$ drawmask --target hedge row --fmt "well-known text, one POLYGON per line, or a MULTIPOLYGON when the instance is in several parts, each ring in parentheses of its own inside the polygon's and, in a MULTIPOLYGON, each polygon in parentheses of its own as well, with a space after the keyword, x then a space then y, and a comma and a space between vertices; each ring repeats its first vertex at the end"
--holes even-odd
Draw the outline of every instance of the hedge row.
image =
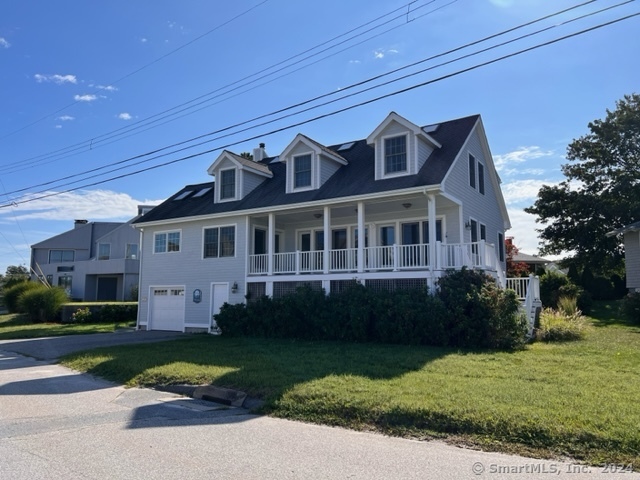
POLYGON ((295 293, 279 298, 261 297, 248 304, 224 305, 215 319, 224 335, 313 340, 335 340, 355 342, 372 342, 474 348, 516 349, 526 342, 527 323, 514 292, 500 289, 492 278, 478 271, 464 270, 452 272, 440 279, 436 293, 432 295, 424 289, 388 291, 379 291, 357 284, 343 292, 327 295, 304 286, 295 293))

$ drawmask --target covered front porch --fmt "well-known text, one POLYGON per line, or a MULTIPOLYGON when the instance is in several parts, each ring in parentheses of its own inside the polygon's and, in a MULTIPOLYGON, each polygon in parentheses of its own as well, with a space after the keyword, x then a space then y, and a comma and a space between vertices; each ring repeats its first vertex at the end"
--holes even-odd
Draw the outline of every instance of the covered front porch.
POLYGON ((349 274, 363 278, 370 274, 401 272, 414 272, 411 276, 434 277, 433 272, 466 267, 502 273, 494 245, 481 238, 477 238, 478 231, 472 232, 464 223, 461 203, 455 199, 440 193, 426 191, 417 194, 360 200, 355 202, 294 209, 254 216, 249 219, 247 281, 273 280, 273 276, 291 277, 304 276, 322 277, 349 274))

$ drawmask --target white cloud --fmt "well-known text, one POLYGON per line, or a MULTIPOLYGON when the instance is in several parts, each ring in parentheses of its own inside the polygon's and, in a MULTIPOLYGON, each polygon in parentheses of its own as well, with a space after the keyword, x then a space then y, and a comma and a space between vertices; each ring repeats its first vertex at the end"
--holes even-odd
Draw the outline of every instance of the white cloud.
POLYGON ((75 119, 75 117, 68 115, 64 115, 56 118, 58 119, 56 120, 65 121, 71 121, 75 119))
POLYGON ((514 242, 518 249, 524 253, 535 254, 538 252, 539 244, 537 229, 541 228, 541 225, 535 222, 536 216, 525 212, 521 209, 509 208, 508 213, 513 227, 505 233, 506 236, 514 238, 514 242))
POLYGON ((35 80, 39 83, 47 83, 51 82, 56 84, 61 85, 66 83, 77 84, 77 79, 75 75, 68 74, 64 75, 56 74, 48 75, 50 74, 35 74, 34 76, 35 80))
POLYGON ((90 102, 94 101, 98 98, 96 95, 92 94, 85 94, 81 95, 76 95, 74 96, 74 100, 80 102, 90 102))
POLYGON ((104 85, 97 85, 96 88, 108 91, 117 91, 118 89, 118 88, 112 85, 102 86, 104 85))
POLYGON ((4 48, 6 49, 10 47, 11 45, 4 37, 0 37, 0 47, 4 48))
POLYGON ((514 2, 514 0, 490 0, 491 3, 499 7, 503 7, 503 8, 512 6, 514 2))
POLYGON ((349 63, 352 64, 359 64, 362 62, 359 60, 350 60, 349 63))
POLYGON ((55 126, 56 129, 61 129, 62 127, 62 125, 58 124, 56 125, 55 126))
POLYGON ((67 221, 77 218, 82 218, 92 220, 107 220, 122 221, 127 220, 136 215, 138 205, 158 205, 163 200, 138 200, 125 193, 120 193, 108 190, 81 190, 44 198, 20 205, 12 209, 0 209, 0 220, 4 214, 9 218, 15 217, 19 220, 42 220, 67 221))
POLYGON ((400 52, 396 49, 378 49, 373 52, 376 59, 381 59, 385 57, 385 55, 390 54, 397 54, 400 52))
POLYGON ((118 118, 124 120, 131 120, 132 118, 132 117, 129 113, 125 112, 118 114, 118 118))
POLYGON ((555 181, 534 179, 526 179, 522 180, 518 180, 502 184, 501 187, 506 204, 509 205, 520 202, 529 201, 533 204, 541 187, 544 185, 556 185, 560 183, 559 181, 555 181))
POLYGON ((551 156, 555 153, 550 150, 543 150, 538 146, 523 146, 525 147, 520 147, 516 150, 505 154, 493 156, 494 164, 499 172, 509 165, 516 164, 520 164, 529 160, 534 160, 543 157, 551 156))
POLYGON ((374 56, 376 59, 380 59, 384 58, 384 51, 380 50, 376 50, 378 51, 374 51, 374 56))
POLYGON ((145 43, 149 41, 148 40, 147 38, 141 38, 141 43, 145 43))

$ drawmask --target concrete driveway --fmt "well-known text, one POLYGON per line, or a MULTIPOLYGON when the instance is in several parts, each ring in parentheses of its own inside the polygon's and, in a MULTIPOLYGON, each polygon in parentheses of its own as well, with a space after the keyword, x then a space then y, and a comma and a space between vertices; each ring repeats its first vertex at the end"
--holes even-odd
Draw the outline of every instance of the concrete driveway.
POLYGON ((80 335, 72 335, 31 339, 9 340, 0 340, 0 350, 14 352, 43 360, 53 360, 70 353, 101 347, 139 343, 144 343, 175 339, 188 334, 174 332, 152 331, 131 331, 124 330, 113 333, 107 333, 80 335))
POLYGON ((0 479, 16 480, 57 479, 201 479, 205 478, 282 479, 467 479, 471 478, 516 479, 531 478, 640 479, 638 474, 609 474, 599 468, 467 450, 437 442, 422 442, 257 416, 242 408, 231 408, 147 389, 128 389, 45 361, 5 351, 7 343, 13 348, 20 342, 5 342, 0 347, 0 479))

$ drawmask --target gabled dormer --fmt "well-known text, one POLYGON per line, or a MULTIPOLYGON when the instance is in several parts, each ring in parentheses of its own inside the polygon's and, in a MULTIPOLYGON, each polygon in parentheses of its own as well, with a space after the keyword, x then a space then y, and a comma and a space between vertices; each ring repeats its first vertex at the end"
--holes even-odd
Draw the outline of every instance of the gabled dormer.
POLYGON ((337 153, 304 135, 298 134, 294 139, 285 149, 280 156, 280 161, 286 164, 286 193, 292 193, 318 189, 323 185, 325 181, 343 165, 348 165, 347 160, 337 153))
POLYGON ((273 175, 267 165, 235 154, 225 149, 208 169, 209 174, 215 176, 215 193, 214 202, 219 203, 239 200, 243 198, 259 185, 267 178, 272 178, 273 175))
POLYGON ((375 180, 379 180, 415 174, 420 170, 433 150, 442 146, 423 129, 402 117, 395 112, 391 112, 386 118, 367 138, 367 143, 375 148, 375 180))

